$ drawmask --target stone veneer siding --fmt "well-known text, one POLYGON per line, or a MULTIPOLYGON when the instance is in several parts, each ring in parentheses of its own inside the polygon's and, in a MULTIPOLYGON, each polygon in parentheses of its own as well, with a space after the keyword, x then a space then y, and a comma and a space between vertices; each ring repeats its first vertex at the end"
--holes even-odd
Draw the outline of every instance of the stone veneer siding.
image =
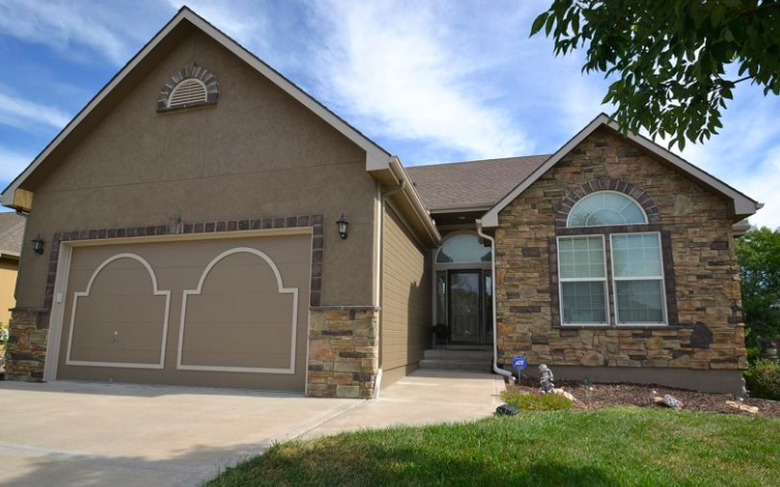
MULTIPOLYGON (((740 288, 731 227, 733 222, 728 213, 726 200, 630 144, 613 131, 602 128, 593 133, 534 183, 500 213, 496 237, 497 311, 499 361, 508 367, 514 354, 525 354, 531 363, 565 366, 648 367, 698 369, 744 369, 747 364, 741 315, 740 288), (559 318, 556 237, 581 229, 565 229, 565 217, 577 199, 600 189, 619 191, 638 199, 648 215, 650 224, 608 230, 657 231, 661 232, 668 293, 669 327, 561 327, 559 318)), ((602 234, 599 228, 588 228, 580 234, 602 234)))
POLYGON ((379 310, 372 307, 324 307, 312 309, 310 318, 307 396, 319 397, 368 398, 373 397, 378 367, 378 326, 379 310))

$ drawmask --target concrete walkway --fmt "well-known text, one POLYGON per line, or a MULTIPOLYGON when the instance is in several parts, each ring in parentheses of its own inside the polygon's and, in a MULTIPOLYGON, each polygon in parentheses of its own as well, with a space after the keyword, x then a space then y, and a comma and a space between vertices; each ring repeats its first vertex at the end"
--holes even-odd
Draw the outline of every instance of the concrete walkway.
POLYGON ((0 382, 0 486, 68 487, 111 486, 194 486, 214 476, 220 468, 263 452, 275 441, 283 441, 298 437, 308 438, 366 427, 384 427, 396 424, 416 424, 471 420, 489 415, 498 403, 503 383, 497 375, 421 370, 387 388, 378 400, 314 399, 297 395, 197 388, 66 382, 43 384, 0 382))

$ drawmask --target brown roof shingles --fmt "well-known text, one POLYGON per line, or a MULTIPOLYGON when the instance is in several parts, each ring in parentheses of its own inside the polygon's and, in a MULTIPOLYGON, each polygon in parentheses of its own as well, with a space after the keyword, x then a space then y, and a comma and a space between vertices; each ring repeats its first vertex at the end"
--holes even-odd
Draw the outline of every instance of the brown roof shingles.
POLYGON ((448 210, 492 207, 550 157, 549 155, 526 156, 410 167, 406 168, 412 179, 418 193, 428 209, 433 212, 448 210))
POLYGON ((24 235, 25 217, 19 215, 14 212, 0 212, 0 255, 7 254, 16 256, 20 256, 24 235))

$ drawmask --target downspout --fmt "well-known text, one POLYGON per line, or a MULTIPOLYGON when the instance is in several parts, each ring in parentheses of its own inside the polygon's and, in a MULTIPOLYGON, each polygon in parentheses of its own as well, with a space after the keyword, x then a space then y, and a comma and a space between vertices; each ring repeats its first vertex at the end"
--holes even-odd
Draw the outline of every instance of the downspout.
MULTIPOLYGON (((384 224, 385 206, 387 197, 392 196, 404 190, 406 186, 406 180, 399 180, 393 175, 398 185, 394 188, 388 191, 380 192, 379 238, 378 244, 379 262, 379 272, 378 306, 382 309, 384 282, 384 247, 383 243, 384 233, 384 224)), ((379 328, 378 333, 380 338, 377 342, 378 350, 378 368, 373 395, 373 399, 378 399, 380 391, 383 371, 383 355, 381 352, 382 332, 384 319, 384 310, 380 311, 379 328)))
POLYGON ((482 224, 481 220, 476 220, 477 226, 477 233, 483 238, 490 241, 491 245, 491 283, 493 314, 492 312, 493 338, 493 350, 492 371, 507 378, 511 381, 514 379, 513 374, 509 371, 498 367, 498 348, 497 344, 498 340, 497 331, 497 309, 496 282, 497 278, 495 260, 495 239, 482 231, 482 224))

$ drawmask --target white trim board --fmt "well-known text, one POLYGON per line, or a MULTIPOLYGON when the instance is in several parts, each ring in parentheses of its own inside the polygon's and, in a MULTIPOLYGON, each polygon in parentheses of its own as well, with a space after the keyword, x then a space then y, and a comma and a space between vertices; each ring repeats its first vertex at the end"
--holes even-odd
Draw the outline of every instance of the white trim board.
POLYGON ((246 247, 237 247, 223 252, 214 258, 207 266, 201 275, 196 289, 183 291, 177 357, 177 370, 233 372, 281 374, 295 374, 297 326, 298 316, 298 288, 285 288, 280 271, 274 261, 265 253, 257 249, 246 247), (290 366, 286 368, 248 367, 199 365, 187 365, 182 363, 188 296, 193 295, 200 295, 206 278, 210 272, 220 261, 229 256, 241 253, 247 253, 260 257, 271 269, 275 276, 279 294, 293 294, 292 319, 292 333, 290 355, 290 366))
POLYGON ((499 213, 578 145, 598 128, 604 126, 617 132, 650 153, 668 162, 683 172, 732 200, 732 208, 735 215, 746 217, 752 215, 763 205, 748 197, 725 183, 646 138, 633 133, 624 134, 620 132, 618 125, 606 115, 602 113, 565 144, 543 164, 511 191, 486 213, 482 217, 483 227, 493 228, 499 226, 499 213))
POLYGON ((10 207, 13 203, 15 192, 23 183, 40 165, 93 111, 157 46, 167 36, 185 20, 216 41, 275 84, 366 152, 366 171, 388 168, 390 157, 389 153, 338 116, 296 85, 204 19, 185 6, 137 53, 63 129, 33 161, 0 195, 0 204, 10 207))
POLYGON ((166 349, 170 308, 170 300, 171 294, 170 290, 159 290, 157 278, 150 264, 142 257, 132 253, 121 253, 108 258, 98 266, 90 278, 85 291, 78 291, 73 293, 73 300, 66 356, 66 365, 75 366, 109 367, 122 368, 153 369, 164 370, 164 361, 166 349), (153 285, 153 296, 166 296, 166 301, 163 324, 160 358, 159 363, 133 363, 111 362, 76 360, 71 359, 74 332, 78 301, 79 297, 89 297, 94 281, 103 269, 111 263, 121 259, 129 259, 134 260, 142 264, 149 274, 153 285))

